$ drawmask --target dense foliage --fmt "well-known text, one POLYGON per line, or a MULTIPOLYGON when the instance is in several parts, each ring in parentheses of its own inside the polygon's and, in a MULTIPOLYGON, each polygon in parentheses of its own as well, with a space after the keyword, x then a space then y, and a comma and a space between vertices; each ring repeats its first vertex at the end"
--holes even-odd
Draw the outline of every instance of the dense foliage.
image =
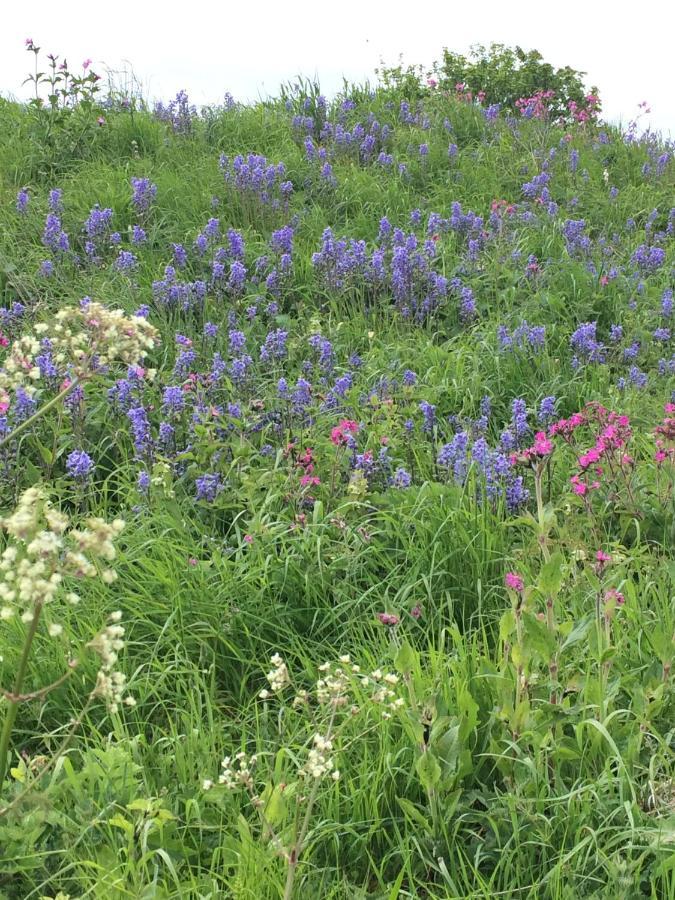
POLYGON ((480 93, 485 105, 499 104, 513 112, 517 111, 522 98, 532 98, 535 94, 552 92, 552 108, 557 115, 570 116, 570 109, 583 110, 597 107, 598 90, 594 87, 590 91, 585 88, 583 78, 585 74, 568 66, 556 68, 545 61, 537 50, 526 51, 519 47, 512 48, 499 44, 492 44, 487 48, 481 45, 473 47, 468 57, 445 49, 441 63, 437 68, 441 86, 453 89, 460 85, 477 97, 480 93))
POLYGON ((562 69, 542 84, 540 58, 494 47, 471 65, 447 53, 442 65, 451 87, 392 74, 376 90, 352 85, 330 103, 309 83, 285 87, 279 100, 195 110, 184 93, 150 110, 133 97, 97 90, 91 72, 47 85, 55 100, 0 104, 0 680, 3 692, 0 785, 0 897, 205 898, 660 898, 675 896, 674 496, 675 464, 673 148, 633 123, 625 133, 570 111, 580 74, 562 69))

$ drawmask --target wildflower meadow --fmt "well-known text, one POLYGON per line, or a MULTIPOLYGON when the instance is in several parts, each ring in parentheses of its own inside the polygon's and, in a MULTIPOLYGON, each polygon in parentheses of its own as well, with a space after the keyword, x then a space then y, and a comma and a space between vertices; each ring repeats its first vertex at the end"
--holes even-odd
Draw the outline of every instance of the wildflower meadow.
POLYGON ((675 146, 634 120, 622 128, 602 122, 600 93, 572 71, 543 68, 539 58, 492 47, 480 64, 449 53, 432 71, 389 69, 328 99, 311 80, 284 85, 275 99, 196 108, 185 92, 154 106, 96 73, 88 59, 74 70, 29 39, 31 101, 0 101, 0 899, 211 900, 374 900, 468 898, 651 900, 675 899, 675 311, 675 146))

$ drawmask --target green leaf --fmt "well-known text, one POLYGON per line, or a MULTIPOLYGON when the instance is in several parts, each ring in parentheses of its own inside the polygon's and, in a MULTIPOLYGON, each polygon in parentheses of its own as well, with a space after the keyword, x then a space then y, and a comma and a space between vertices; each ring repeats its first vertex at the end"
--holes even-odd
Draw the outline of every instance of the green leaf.
POLYGON ((394 661, 394 665, 397 671, 402 674, 407 674, 417 667, 419 659, 418 653, 412 647, 408 642, 404 642, 397 652, 394 661))
POLYGON ((405 816, 424 830, 431 835, 432 832, 432 827, 430 822, 416 806, 410 801, 404 798, 396 797, 397 801, 405 816))
POLYGON ((502 642, 506 642, 514 632, 515 628, 515 616, 512 609, 507 609, 502 616, 500 620, 499 633, 500 639, 502 642))
POLYGON ((262 808, 264 816, 268 823, 272 826, 280 824, 286 816, 286 802, 284 793, 284 789, 280 784, 275 785, 267 784, 261 798, 263 804, 262 808))
POLYGON ((561 648, 561 652, 582 640, 586 635, 593 622, 593 616, 588 616, 579 622, 578 622, 563 642, 561 648))
POLYGON ((540 591, 547 597, 555 597, 559 593, 564 576, 564 559, 561 553, 555 552, 551 557, 543 566, 539 575, 538 584, 540 591))
POLYGON ((548 628, 545 622, 541 622, 537 617, 530 613, 523 613, 523 619, 528 647, 540 656, 544 661, 548 662, 555 653, 557 648, 557 643, 555 635, 548 628))
POLYGON ((442 775, 446 779, 455 774, 459 758, 461 744, 459 736, 460 730, 459 722, 444 731, 446 732, 436 740, 433 748, 439 758, 441 765, 442 775))
POLYGON ((477 725, 479 706, 465 684, 458 692, 457 696, 459 725, 460 725, 459 737, 461 742, 465 742, 471 733, 473 733, 477 725))
POLYGON ((416 770, 423 787, 428 791, 433 789, 439 782, 442 774, 440 765, 434 754, 428 749, 421 754, 416 763, 416 770))
POLYGON ((132 835, 134 831, 134 825, 121 814, 117 814, 106 821, 109 825, 120 828, 129 835, 132 835))

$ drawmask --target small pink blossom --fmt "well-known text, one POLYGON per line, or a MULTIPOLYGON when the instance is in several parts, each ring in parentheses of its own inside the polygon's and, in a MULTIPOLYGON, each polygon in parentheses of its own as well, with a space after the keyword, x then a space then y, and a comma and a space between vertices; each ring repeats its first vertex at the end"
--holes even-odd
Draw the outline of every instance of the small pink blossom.
POLYGON ((342 419, 340 423, 331 430, 331 442, 337 446, 343 446, 347 444, 350 437, 354 437, 358 433, 359 429, 358 423, 352 420, 342 419))
POLYGON ((376 614, 381 623, 388 626, 395 626, 400 622, 399 617, 393 614, 384 612, 376 614))
POLYGON ((507 572, 505 576, 505 586, 510 589, 520 593, 524 590, 524 580, 519 574, 512 572, 507 572))
POLYGON ((253 543, 254 539, 252 535, 250 534, 245 534, 243 538, 244 542, 250 545, 253 543))

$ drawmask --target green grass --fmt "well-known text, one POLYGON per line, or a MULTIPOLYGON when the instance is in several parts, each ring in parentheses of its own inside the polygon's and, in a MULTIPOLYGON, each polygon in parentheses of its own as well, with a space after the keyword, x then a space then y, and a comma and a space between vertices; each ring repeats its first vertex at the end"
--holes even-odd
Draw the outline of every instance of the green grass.
MULTIPOLYGON (((39 631, 26 678, 31 686, 51 684, 115 609, 122 610, 127 640, 119 661, 137 705, 114 713, 92 703, 62 754, 24 797, 25 770, 54 755, 94 683, 97 662, 88 654, 63 686, 21 704, 12 741, 12 771, 2 801, 18 800, 0 816, 0 898, 226 898, 283 898, 288 868, 245 791, 202 790, 203 779, 217 780, 222 757, 259 753, 256 792, 287 784, 273 823, 285 847, 292 844, 296 811, 305 812, 309 788, 298 776, 317 726, 312 716, 282 699, 260 700, 272 653, 281 652, 297 685, 311 690, 320 665, 347 653, 363 672, 398 671, 403 708, 386 719, 358 683, 350 696, 359 710, 346 720, 334 752, 342 778, 321 782, 300 859, 293 897, 371 900, 675 898, 674 651, 673 464, 655 467, 653 433, 675 386, 673 373, 659 374, 659 359, 672 357, 672 343, 654 343, 664 291, 672 287, 673 237, 666 233, 674 183, 672 158, 658 178, 652 169, 663 148, 648 136, 629 144, 611 127, 569 130, 538 122, 487 124, 480 110, 430 92, 423 102, 430 128, 399 124, 400 89, 355 90, 351 123, 373 116, 392 127, 393 170, 359 162, 356 152, 331 158, 337 187, 327 190, 305 153, 283 101, 208 112, 187 135, 174 134, 146 110, 111 109, 87 142, 43 144, 31 110, 0 100, 0 305, 29 307, 18 334, 86 296, 130 313, 146 303, 163 340, 147 362, 158 374, 144 395, 156 430, 164 386, 186 381, 173 374, 176 332, 192 338, 200 373, 212 365, 201 334, 206 320, 221 325, 217 348, 227 356, 228 314, 233 313, 256 357, 246 390, 228 380, 217 402, 241 401, 246 425, 257 423, 258 402, 282 411, 280 428, 193 429, 187 412, 174 421, 183 453, 159 452, 170 464, 167 484, 140 496, 130 423, 106 393, 125 368, 88 382, 81 415, 60 407, 0 454, 1 508, 8 513, 27 486, 42 481, 72 517, 125 518, 116 561, 117 582, 83 585, 81 605, 62 609, 63 639, 39 631), (595 400, 631 418, 634 465, 625 481, 612 476, 588 505, 569 491, 577 455, 596 439, 587 431, 575 451, 560 442, 543 477, 545 510, 535 508, 533 472, 523 470, 532 498, 517 516, 500 500, 489 502, 475 461, 461 485, 439 469, 437 451, 453 437, 448 416, 478 418, 482 397, 492 398, 488 442, 495 447, 516 398, 525 398, 532 425, 541 400, 551 394, 565 417, 595 400), (382 217, 407 231, 412 209, 449 215, 453 200, 489 221, 492 200, 521 204, 514 219, 471 260, 463 234, 441 234, 436 271, 472 287, 479 316, 463 323, 453 291, 428 323, 416 325, 398 314, 388 293, 356 279, 335 291, 322 284, 311 263, 325 228, 374 246, 382 217), (280 295, 278 313, 264 321, 265 288, 250 281, 239 299, 208 292, 202 310, 167 309, 153 301, 152 283, 163 278, 173 242, 191 245, 211 215, 243 233, 250 276, 273 231, 297 215, 292 276, 280 295), (82 224, 94 204, 111 208, 125 248, 135 215, 129 180, 142 175, 158 186, 132 278, 114 269, 112 250, 96 266, 60 261, 51 279, 39 275, 48 189, 63 188, 63 226, 80 245, 82 224), (315 368, 311 421, 302 423, 277 398, 277 379, 301 377, 311 335, 319 331, 333 343, 337 375, 350 369, 354 380, 337 409, 320 405, 335 376, 321 384, 315 368), (282 162, 295 188, 287 215, 226 190, 217 157, 251 152, 282 162), (330 442, 331 429, 343 418, 361 422, 359 452, 387 447, 414 480, 405 491, 374 481, 363 491, 349 487, 347 461, 330 442), (653 209, 667 262, 636 280, 631 260, 653 209), (587 321, 596 321, 607 348, 606 362, 574 365, 569 336, 587 321), (522 322, 547 326, 542 351, 500 352, 497 328, 522 322), (322 484, 304 506, 289 443, 314 450, 322 484), (520 187, 537 173, 552 147, 550 188, 558 213, 525 202, 520 187), (585 219, 597 273, 567 251, 563 227, 566 219, 585 219), (90 488, 79 493, 64 465, 75 448, 89 451, 96 464, 90 488), (269 327, 288 330, 288 359, 267 366, 256 358, 269 327), (215 504, 195 501, 195 477, 216 468, 227 481, 215 504), (616 387, 630 372, 622 351, 638 339, 647 388, 616 387), (523 637, 516 634, 517 598, 503 586, 506 571, 520 572, 527 584, 523 637), (620 609, 596 620, 596 603, 611 588, 626 598, 620 609), (436 405, 437 427, 432 438, 421 429, 420 401, 436 405), (15 212, 15 192, 26 185, 32 197, 25 217, 15 212), (612 553, 612 566, 599 576, 592 563, 599 547, 612 553), (617 322, 625 328, 621 346, 613 349, 607 334, 617 322), (576 174, 569 170, 569 148, 581 152, 576 174), (400 385, 406 368, 418 374, 414 387, 400 385), (553 597, 555 626, 540 621, 553 597), (395 627, 378 621, 383 611, 401 618, 395 627), (604 287, 599 277, 615 265, 619 273, 604 287), (540 261, 536 276, 525 271, 530 254, 540 261)), ((17 617, 0 623, 0 685, 9 691, 26 628, 17 617)), ((208 265, 191 252, 184 279, 208 279, 208 265)))

